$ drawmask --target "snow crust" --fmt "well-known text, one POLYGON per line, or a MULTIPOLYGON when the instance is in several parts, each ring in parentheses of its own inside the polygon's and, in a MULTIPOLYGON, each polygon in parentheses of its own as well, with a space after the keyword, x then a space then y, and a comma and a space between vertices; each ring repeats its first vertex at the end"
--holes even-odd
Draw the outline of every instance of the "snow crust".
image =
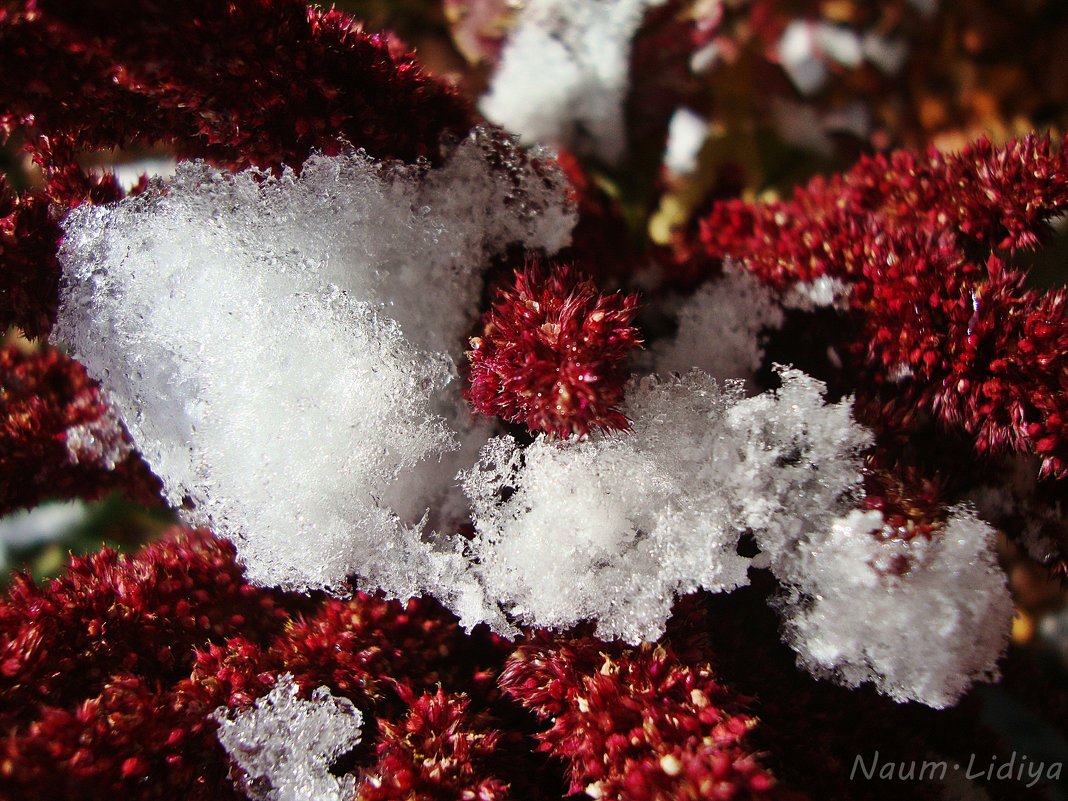
POLYGON ((528 0, 506 44, 488 92, 481 101, 481 109, 487 118, 520 135, 525 141, 558 143, 583 152, 590 152, 609 163, 618 163, 626 149, 623 108, 629 77, 631 44, 646 11, 664 0, 528 0))
POLYGON ((216 710, 214 717, 219 724, 218 739, 243 774, 239 780, 246 795, 254 801, 345 801, 354 797, 357 782, 352 774, 338 777, 330 773, 331 764, 361 741, 362 715, 349 699, 333 696, 326 686, 316 688, 308 701, 299 698, 299 689, 290 673, 280 675, 271 693, 255 701, 252 707, 232 713, 224 706, 216 710))

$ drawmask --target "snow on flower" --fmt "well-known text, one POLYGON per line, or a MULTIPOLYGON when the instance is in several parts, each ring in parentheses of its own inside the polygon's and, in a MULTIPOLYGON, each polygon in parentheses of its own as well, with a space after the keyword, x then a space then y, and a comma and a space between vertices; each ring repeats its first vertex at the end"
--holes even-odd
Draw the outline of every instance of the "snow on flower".
POLYGON ((860 480, 858 451, 870 442, 868 433, 851 421, 848 402, 824 406, 820 384, 796 372, 785 372, 782 391, 746 400, 738 382, 721 387, 707 375, 696 371, 672 380, 647 379, 633 386, 626 399, 633 430, 562 444, 540 437, 526 449, 503 437, 484 447, 478 467, 464 475, 465 490, 471 498, 477 534, 473 547, 482 581, 520 622, 563 629, 585 619, 597 619, 599 636, 637 642, 658 638, 676 596, 695 590, 727 591, 746 583, 750 560, 738 554, 738 539, 747 529, 762 532, 769 546, 779 551, 804 534, 815 534, 828 525, 860 480))
POLYGON ((816 675, 826 676, 851 687, 872 680, 882 692, 900 701, 916 700, 939 709, 954 704, 973 682, 998 679, 997 662, 1006 649, 1013 609, 1003 570, 997 565, 994 530, 966 509, 956 509, 934 537, 916 537, 909 540, 880 538, 884 523, 882 513, 855 511, 835 521, 823 537, 806 537, 803 544, 774 558, 772 569, 789 589, 780 605, 786 621, 787 638, 799 653, 799 662, 816 675))
POLYGON ((773 293, 747 272, 732 269, 705 284, 679 305, 677 313, 678 329, 674 338, 661 340, 653 350, 654 364, 659 372, 684 372, 697 367, 720 381, 742 378, 750 379, 763 363, 764 353, 763 340, 767 329, 779 328, 784 320, 782 307, 773 293))
POLYGON ((17 0, 0 9, 0 63, 11 76, 33 63, 36 78, 0 86, 0 319, 0 513, 24 528, 65 498, 86 516, 71 549, 92 537, 159 538, 137 552, 75 556, 60 578, 15 573, 0 603, 0 797, 231 801, 559 798, 570 793, 618 801, 726 798, 938 798, 934 783, 852 782, 848 754, 864 752, 899 765, 935 753, 956 761, 995 751, 975 683, 1001 679, 1007 692, 1063 718, 1068 698, 1048 681, 1033 682, 1016 643, 1040 636, 1068 597, 1049 577, 1068 568, 1063 500, 1068 470, 1068 298, 1054 269, 1068 203, 1068 144, 1064 105, 1048 54, 1056 51, 1055 0, 1009 14, 993 2, 804 3, 649 0, 448 0, 436 16, 417 3, 363 4, 366 21, 294 0, 152 3, 139 0, 17 0), (450 76, 434 79, 398 35, 450 76), (192 526, 159 531, 160 517, 192 526))
MULTIPOLYGON (((567 271, 521 273, 487 320, 472 365, 473 396, 505 407, 565 385, 588 422, 525 423, 571 440, 538 437, 525 448, 506 437, 488 441, 460 482, 471 504, 475 538, 453 537, 461 504, 453 475, 490 433, 465 418, 452 354, 429 349, 458 344, 473 321, 480 264, 512 242, 552 249, 563 244, 571 217, 557 174, 510 151, 510 143, 476 131, 441 168, 378 163, 360 154, 312 157, 299 174, 225 173, 197 164, 181 164, 175 179, 116 206, 79 208, 67 220, 61 306, 55 332, 102 382, 146 460, 163 479, 166 497, 192 524, 208 526, 234 541, 254 583, 346 593, 348 578, 401 599, 429 592, 444 601, 469 628, 482 622, 507 635, 519 625, 564 628, 593 619, 601 636, 635 643, 660 637, 675 599, 693 590, 728 591, 747 583, 751 560, 739 554, 739 539, 748 532, 777 576, 797 592, 825 593, 867 569, 852 551, 834 550, 833 523, 861 497, 861 451, 872 443, 870 433, 853 421, 849 402, 823 403, 824 386, 796 370, 783 370, 781 389, 745 399, 741 381, 720 385, 703 371, 633 383, 621 411, 612 406, 619 361, 637 342, 634 296, 601 295, 567 271), (566 382, 571 362, 582 376, 597 375, 595 404, 566 382), (805 541, 826 552, 819 570, 794 556, 805 541), (489 158, 513 158, 511 173, 487 168, 489 158), (427 301, 426 275, 446 291, 427 301), (509 215, 494 215, 504 195, 512 199, 509 215)), ((682 309, 677 339, 654 355, 660 368, 682 370, 695 361, 723 376, 752 374, 762 360, 760 332, 781 323, 782 311, 771 292, 744 275, 730 270, 682 309), (721 345, 709 364, 700 344, 722 331, 721 345)), ((851 637, 850 623, 788 616, 804 665, 850 684, 871 678, 890 694, 943 706, 974 678, 993 675, 1005 628, 994 626, 991 643, 948 691, 895 675, 884 653, 845 656, 830 668, 812 656, 832 640, 851 637)), ((963 625, 936 638, 955 670, 961 663, 963 625)), ((907 631, 907 615, 889 629, 907 631)))
POLYGON ((351 573, 403 597, 424 591, 438 559, 420 540, 421 503, 442 489, 426 471, 411 472, 419 462, 434 463, 472 428, 454 412, 455 431, 438 408, 457 392, 453 358, 438 347, 461 351, 464 331, 474 320, 482 265, 511 242, 553 250, 565 243, 572 220, 560 174, 521 155, 508 140, 476 130, 440 169, 375 162, 361 154, 311 157, 300 174, 226 173, 195 162, 180 165, 176 179, 112 207, 81 207, 66 222, 61 310, 53 338, 68 345, 106 389, 146 460, 164 482, 166 498, 188 518, 234 540, 254 580, 295 589, 342 587, 351 573), (404 520, 388 499, 404 499, 404 520), (404 563, 421 558, 418 570, 404 563))

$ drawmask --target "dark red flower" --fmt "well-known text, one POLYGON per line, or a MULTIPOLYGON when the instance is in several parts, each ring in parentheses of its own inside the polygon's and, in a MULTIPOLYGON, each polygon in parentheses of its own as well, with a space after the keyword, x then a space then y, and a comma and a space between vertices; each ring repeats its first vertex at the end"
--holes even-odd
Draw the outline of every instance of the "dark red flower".
POLYGON ((514 286, 497 289, 491 310, 483 316, 481 334, 471 339, 468 398, 476 411, 526 425, 533 432, 541 431, 560 437, 597 430, 624 429, 629 425, 620 409, 627 374, 625 363, 630 351, 641 344, 638 330, 631 324, 638 308, 637 295, 600 294, 591 280, 582 276, 575 267, 554 265, 546 270, 533 260, 515 275, 514 286))
POLYGON ((863 158, 850 171, 830 178, 817 177, 787 200, 761 204, 735 200, 718 202, 701 226, 701 239, 709 256, 736 258, 765 280, 779 287, 825 275, 860 281, 865 263, 857 249, 870 234, 869 228, 881 234, 909 231, 936 239, 946 236, 962 237, 964 246, 1015 248, 1033 247, 1049 234, 1049 221, 1068 208, 1068 153, 1063 145, 1055 149, 1048 137, 1029 136, 996 149, 982 139, 954 156, 931 150, 923 157, 908 151, 863 158))
POLYGON ((59 227, 49 214, 49 200, 40 193, 30 191, 18 197, 10 191, 4 178, 0 175, 0 331, 16 325, 29 337, 37 337, 49 331, 56 310, 59 270, 56 253, 60 236, 59 227))
POLYGON ((292 622, 284 634, 269 646, 263 662, 273 670, 292 673, 299 684, 312 688, 323 684, 365 706, 373 703, 378 712, 406 707, 396 694, 404 686, 419 694, 439 684, 452 692, 465 692, 474 696, 487 692, 493 685, 493 665, 507 654, 507 642, 485 632, 473 637, 464 634, 455 617, 429 597, 401 603, 359 593, 351 600, 326 599, 314 613, 292 622))
MULTIPOLYGON (((196 646, 223 642, 238 632, 260 641, 277 632, 288 616, 281 594, 245 585, 231 545, 201 532, 176 531, 132 557, 106 550, 85 558, 74 557, 67 574, 39 588, 28 578, 16 576, 6 598, 0 601, 0 723, 6 734, 0 741, 0 799, 47 799, 59 797, 157 799, 179 797, 208 800, 233 797, 226 758, 215 737, 215 724, 207 718, 219 703, 217 693, 191 694, 181 686, 193 666, 196 646)), ((306 601, 291 599, 298 610, 306 601)))
POLYGON ((22 74, 27 63, 45 71, 31 80, 7 82, 0 92, 3 125, 8 129, 23 128, 35 135, 74 142, 82 149, 104 149, 157 142, 169 143, 181 157, 203 157, 228 167, 299 165, 313 148, 332 149, 343 139, 377 157, 413 161, 421 155, 436 161, 443 133, 462 134, 473 124, 470 110, 455 91, 425 76, 416 61, 398 52, 390 37, 365 33, 348 14, 311 8, 299 0, 239 0, 222 4, 203 0, 173 5, 144 0, 74 3, 63 0, 32 0, 8 3, 0 13, 0 66, 6 74, 22 74))
POLYGON ((1026 289, 1023 275, 1006 266, 994 249, 1032 248, 1049 234, 1049 220, 1068 209, 1068 147, 1054 150, 1048 138, 1028 137, 997 149, 982 140, 954 157, 931 151, 923 158, 904 152, 865 159, 844 175, 814 180, 785 201, 756 205, 731 200, 717 205, 702 226, 701 237, 709 256, 736 259, 768 283, 781 288, 826 275, 848 283, 854 322, 843 328, 845 355, 851 355, 861 420, 879 430, 907 427, 933 413, 947 430, 967 432, 979 454, 1028 453, 1039 456, 1043 476, 1068 477, 1068 372, 1063 361, 1068 350, 1068 296, 1063 289, 1042 292, 1026 289))
POLYGON ((571 236, 571 243, 556 256, 565 261, 574 260, 582 264, 599 285, 614 287, 626 282, 640 266, 641 248, 635 243, 617 198, 613 198, 594 178, 577 157, 568 151, 559 151, 557 163, 567 178, 575 202, 578 219, 571 236))
POLYGON ((552 726, 538 736, 545 751, 567 763, 572 793, 585 791, 595 798, 667 801, 680 798, 707 799, 780 798, 800 797, 779 787, 747 742, 756 720, 749 711, 749 699, 732 693, 715 679, 712 665, 684 662, 670 645, 645 644, 636 648, 613 646, 592 638, 568 639, 539 636, 516 649, 500 678, 501 688, 552 726))
MULTIPOLYGON (((410 784, 426 798, 503 798, 506 787, 498 776, 521 763, 520 772, 536 774, 541 765, 524 738, 511 735, 503 743, 491 724, 488 707, 498 696, 494 678, 510 646, 487 632, 465 635, 452 616, 433 601, 390 602, 362 594, 349 601, 310 599, 246 585, 230 544, 200 532, 176 532, 132 558, 109 551, 74 560, 67 575, 40 588, 19 576, 0 608, 0 724, 6 732, 0 746, 0 798, 163 798, 224 799, 239 797, 228 777, 230 761, 216 739, 212 713, 219 707, 238 708, 267 693, 283 671, 293 673, 306 693, 323 684, 354 701, 367 715, 367 748, 360 760, 371 776, 394 777, 408 764, 410 784)), ((381 784, 373 798, 398 797, 394 784, 381 784)))
POLYGON ((90 379, 81 365, 52 348, 27 353, 13 345, 0 349, 0 513, 34 505, 42 500, 79 497, 91 500, 111 491, 122 491, 129 499, 148 505, 159 504, 159 483, 136 453, 120 423, 108 409, 95 382, 90 379))
POLYGON ((425 692, 417 696, 405 688, 400 695, 408 706, 407 714, 395 724, 384 720, 380 725, 375 764, 363 773, 357 792, 358 797, 367 801, 393 801, 397 799, 416 801, 445 801, 449 799, 470 799, 474 801, 502 801, 511 797, 507 780, 487 774, 486 762, 492 762, 500 737, 486 714, 471 713, 469 699, 461 695, 446 694, 439 688, 435 693, 425 692))

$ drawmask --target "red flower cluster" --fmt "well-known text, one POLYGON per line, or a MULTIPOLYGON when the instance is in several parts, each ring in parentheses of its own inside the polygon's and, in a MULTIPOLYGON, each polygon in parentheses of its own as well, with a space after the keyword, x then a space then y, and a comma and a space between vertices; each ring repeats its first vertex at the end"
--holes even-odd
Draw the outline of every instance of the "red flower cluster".
POLYGON ((611 647, 591 637, 567 641, 540 636, 516 649, 500 679, 502 688, 553 727, 538 735, 544 750, 567 761, 571 793, 586 792, 595 798, 626 798, 634 801, 686 799, 800 798, 778 787, 770 773, 758 762, 746 738, 757 721, 748 711, 748 699, 735 695, 717 682, 710 664, 686 664, 669 645, 645 644, 637 648, 611 647))
POLYGON ((159 483, 135 454, 124 430, 113 416, 108 414, 97 385, 89 378, 82 366, 51 347, 31 354, 10 346, 0 349, 0 515, 44 500, 77 497, 91 499, 118 489, 130 499, 148 505, 159 504, 159 483), (81 428, 85 438, 92 438, 94 447, 84 450, 68 440, 78 435, 81 428), (99 456, 113 449, 120 460, 115 465, 99 456))
POLYGON ((21 74, 28 63, 40 70, 33 81, 8 81, 0 91, 3 127, 24 129, 31 149, 37 137, 70 141, 81 148, 102 149, 160 142, 172 145, 181 157, 203 157, 228 167, 299 165, 312 148, 330 149, 344 139, 376 156, 414 161, 417 156, 437 159, 442 133, 462 134, 471 126, 470 110, 457 94, 432 80, 386 36, 366 34, 352 18, 340 12, 311 9, 299 0, 239 0, 222 4, 203 0, 175 5, 144 1, 70 3, 65 0, 28 0, 5 3, 0 13, 0 68, 8 75, 21 74))
POLYGON ((185 797, 209 799, 231 797, 222 751, 206 718, 213 708, 187 700, 176 683, 189 675, 196 646, 238 633, 255 639, 277 630, 285 617, 278 594, 246 586, 230 546, 202 534, 181 533, 168 541, 149 546, 133 559, 107 550, 86 558, 75 557, 67 574, 40 589, 27 578, 16 577, 7 598, 0 602, 0 724, 6 733, 0 745, 0 799, 185 797))
POLYGON ((816 179, 785 201, 756 205, 731 200, 717 205, 703 223, 700 235, 709 255, 734 259, 777 288, 827 275, 851 285, 850 303, 856 314, 856 333, 846 345, 860 379, 857 390, 863 421, 881 430, 905 427, 931 413, 948 429, 967 432, 979 454, 1034 453, 1041 459, 1044 476, 1068 477, 1068 319, 1064 290, 1042 292, 1026 289, 1024 275, 1006 266, 994 250, 1032 248, 1046 236, 1049 220, 1068 209, 1068 148, 1053 149, 1049 140, 1030 137, 997 149, 982 141, 953 157, 932 151, 922 158, 906 152, 862 160, 852 171, 828 180, 816 179))
POLYGON ((132 558, 107 551, 74 560, 66 576, 40 588, 18 576, 0 608, 0 722, 7 735, 0 744, 0 800, 58 797, 240 799, 229 777, 229 760, 216 739, 212 712, 220 706, 238 708, 267 693, 282 672, 292 673, 305 692, 322 685, 354 701, 365 712, 365 748, 354 756, 362 776, 361 798, 506 798, 511 787, 526 799, 550 798, 554 783, 524 732, 529 723, 519 708, 501 704, 494 679, 512 646, 486 632, 465 635, 452 616, 432 601, 387 602, 360 593, 350 601, 313 599, 252 587, 244 582, 231 545, 201 532, 176 531, 132 558))
POLYGON ((41 588, 19 576, 0 608, 0 800, 69 797, 92 799, 239 799, 211 714, 221 705, 236 710, 270 691, 280 673, 292 673, 304 693, 324 684, 364 712, 364 741, 340 768, 360 775, 359 797, 373 799, 549 799, 566 794, 559 770, 563 761, 572 792, 592 791, 607 799, 803 798, 789 784, 821 798, 894 798, 897 785, 851 782, 841 755, 872 746, 893 759, 919 758, 934 748, 948 755, 982 742, 962 736, 974 724, 967 709, 949 714, 895 703, 870 692, 843 689, 796 672, 791 651, 776 641, 777 618, 756 589, 705 600, 694 596, 681 603, 662 643, 631 647, 578 635, 531 634, 518 648, 480 629, 465 635, 453 616, 432 601, 388 602, 361 593, 347 601, 287 595, 246 585, 230 544, 203 533, 176 531, 132 558, 107 551, 74 561, 67 575, 41 588), (551 759, 534 752, 533 732, 551 759))
POLYGON ((469 710, 470 702, 467 697, 447 694, 439 688, 435 693, 425 692, 415 698, 408 689, 402 690, 401 698, 409 704, 409 711, 399 723, 383 722, 380 727, 380 739, 376 749, 377 763, 365 773, 357 790, 357 796, 368 801, 391 801, 402 798, 436 799, 465 798, 480 801, 502 801, 511 797, 508 779, 481 774, 492 759, 500 737, 486 714, 472 714, 469 710))
MULTIPOLYGON (((358 797, 368 799, 545 799, 583 792, 602 799, 935 798, 942 789, 922 782, 862 783, 850 780, 851 759, 880 750, 889 762, 978 753, 989 745, 969 701, 945 714, 815 680, 797 670, 767 601, 779 590, 767 574, 728 596, 683 598, 662 641, 637 647, 598 642, 584 632, 529 632, 518 647, 481 627, 469 634, 433 599, 392 602, 357 592, 350 600, 290 595, 247 585, 229 543, 182 529, 131 557, 108 551, 74 560, 66 575, 42 587, 17 576, 0 607, 0 801, 58 797, 217 800, 241 798, 211 713, 247 706, 289 672, 305 695, 321 685, 350 700, 364 713, 363 743, 336 767, 359 775, 358 797)), ((981 141, 957 156, 901 153, 867 158, 843 176, 815 180, 781 203, 719 202, 687 242, 686 280, 730 258, 780 290, 825 275, 849 285, 848 311, 832 338, 860 416, 880 437, 867 471, 865 505, 884 512, 887 537, 938 536, 948 502, 993 476, 999 455, 1040 460, 1045 478, 1068 479, 1068 292, 1032 290, 1014 265, 1020 251, 1041 246, 1050 220, 1068 209, 1068 145, 1030 136, 1000 149, 981 141), (962 453, 980 453, 988 467, 949 469, 962 453)), ((367 34, 343 12, 309 9, 302 1, 1 0, 0 73, 33 77, 0 83, 0 128, 43 169, 44 186, 17 196, 0 180, 0 325, 44 337, 55 318, 61 214, 75 203, 112 201, 122 195, 113 179, 88 174, 80 161, 90 151, 156 147, 230 168, 298 166, 313 148, 332 153, 348 143, 378 158, 434 162, 475 120, 459 94, 427 77, 393 38, 367 34)), ((561 438, 628 426, 621 407, 630 352, 640 345, 636 295, 603 293, 575 267, 534 263, 496 290, 471 347, 468 398, 475 410, 561 438)), ((116 488, 145 503, 158 502, 158 486, 82 368, 55 350, 27 351, 0 349, 0 514, 53 497, 93 497, 116 488)), ((651 12, 636 42, 627 134, 637 155, 660 150, 666 121, 681 100, 704 91, 688 65, 691 50, 718 36, 727 14, 743 18, 766 49, 777 45, 785 18, 776 4, 762 0, 729 12, 675 1, 651 12), (689 48, 662 48, 684 35, 689 48)), ((620 202, 567 158, 581 221, 567 258, 624 286, 638 267, 620 202)), ((1060 501, 1047 479, 1021 508, 1037 519, 1060 501)), ((899 0, 878 11, 856 10, 856 30, 902 13, 899 0)), ((512 155, 489 145, 492 168, 519 175, 512 155)), ((825 11, 809 0, 790 13, 825 11)), ((999 798, 1029 791, 999 785, 999 798)))
POLYGON ((18 325, 28 336, 36 337, 48 331, 54 318, 58 287, 59 270, 56 253, 60 232, 49 214, 49 201, 39 193, 28 192, 18 197, 11 192, 5 180, 0 176, 0 299, 0 329, 18 325))
POLYGON ((641 344, 638 330, 631 325, 638 308, 637 295, 600 294, 591 280, 582 276, 574 267, 554 265, 546 271, 536 262, 515 273, 514 286, 498 288, 491 310, 483 316, 481 335, 471 339, 469 400, 476 411, 526 425, 533 432, 542 431, 562 438, 595 430, 625 429, 629 424, 619 408, 628 375, 625 362, 631 350, 641 344))

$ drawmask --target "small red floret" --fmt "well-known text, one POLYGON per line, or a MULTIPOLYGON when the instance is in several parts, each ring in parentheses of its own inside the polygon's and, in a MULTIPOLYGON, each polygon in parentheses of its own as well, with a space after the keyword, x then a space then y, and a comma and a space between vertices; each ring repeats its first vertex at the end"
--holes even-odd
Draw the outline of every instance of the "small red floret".
POLYGON ((481 335, 471 339, 469 401, 477 411, 561 437, 598 430, 625 429, 629 425, 620 407, 627 375, 625 361, 631 350, 641 344, 638 329, 631 325, 638 307, 637 295, 599 293, 594 283, 571 266, 553 266, 546 271, 535 261, 516 273, 514 285, 498 290, 493 307, 483 318, 481 335))

